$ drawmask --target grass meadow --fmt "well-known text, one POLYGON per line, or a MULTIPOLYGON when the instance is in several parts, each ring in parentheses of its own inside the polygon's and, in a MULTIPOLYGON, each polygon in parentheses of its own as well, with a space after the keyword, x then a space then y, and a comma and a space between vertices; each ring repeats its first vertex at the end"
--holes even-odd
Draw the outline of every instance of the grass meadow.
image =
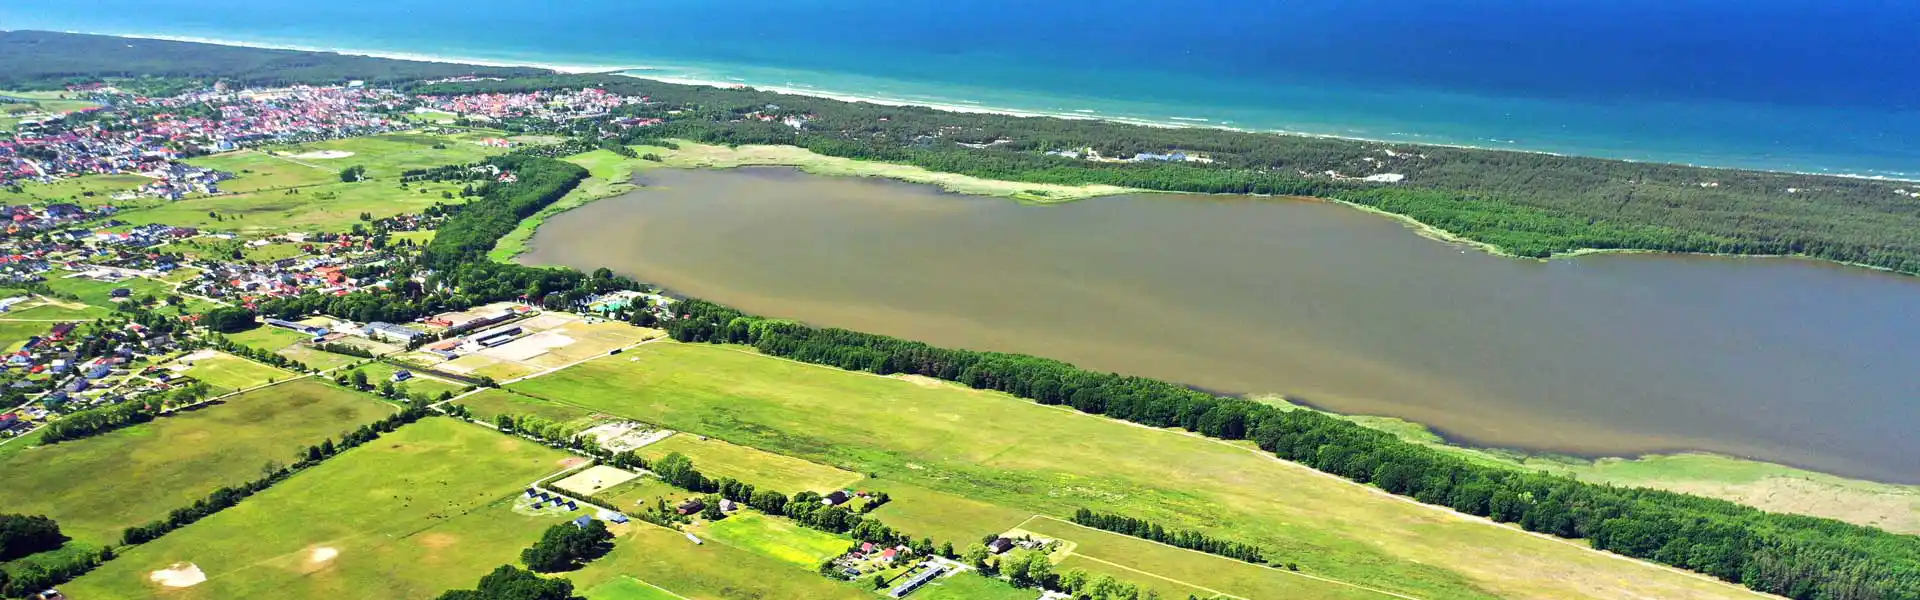
POLYGON ((864 478, 860 474, 813 463, 805 460, 737 445, 713 438, 702 440, 697 435, 680 433, 639 449, 638 454, 649 460, 655 460, 674 452, 687 456, 700 471, 712 478, 729 477, 761 487, 767 487, 790 495, 802 491, 828 492, 854 485, 864 478))
POLYGON ((805 527, 783 518, 777 518, 747 511, 743 511, 716 522, 703 522, 690 528, 689 531, 706 538, 792 564, 795 568, 810 571, 824 561, 844 553, 854 542, 847 537, 805 527))
MULTIPOLYGON (((1582 598, 1655 597, 1758 598, 1741 588, 1595 552, 1581 546, 1426 507, 1277 459, 1246 445, 1221 442, 1170 430, 1155 430, 958 386, 908 381, 774 359, 735 347, 657 343, 510 386, 515 391, 805 459, 880 477, 867 485, 884 491, 892 480, 1029 514, 1067 515, 1081 507, 1150 519, 1173 528, 1190 528, 1265 548, 1273 561, 1296 562, 1308 574, 1425 598, 1582 598)), ((971 510, 956 515, 950 530, 975 532, 958 543, 1015 526, 1019 522, 958 522, 1007 512, 971 510)), ((941 507, 905 508, 911 498, 901 498, 898 510, 932 516, 941 507)), ((1325 597, 1346 597, 1345 589, 1330 589, 1325 597)))
POLYGON ((138 175, 87 175, 48 183, 23 183, 19 192, 15 192, 5 187, 0 187, 0 201, 9 204, 68 202, 89 206, 112 203, 118 206, 130 206, 152 203, 148 200, 138 200, 130 202, 118 202, 111 199, 113 194, 137 188, 151 182, 151 179, 138 175))
POLYGON ((274 598, 279 599, 430 598, 455 587, 466 587, 501 564, 516 563, 519 551, 569 515, 529 516, 513 512, 512 499, 528 482, 558 469, 564 453, 447 418, 427 418, 303 472, 235 506, 150 543, 124 549, 121 556, 61 589, 73 598, 274 598), (163 588, 149 580, 149 572, 188 562, 204 571, 208 580, 192 587, 163 588))
POLYGON ((164 517, 170 511, 200 499, 217 488, 254 479, 268 462, 290 463, 306 447, 391 414, 393 408, 372 398, 303 379, 229 398, 221 403, 97 436, 45 446, 27 446, 30 440, 10 442, 0 454, 0 473, 7 474, 7 485, 0 486, 0 504, 9 512, 45 514, 56 519, 70 536, 89 543, 118 543, 121 529, 164 517))
POLYGON ((683 597, 705 599, 781 599, 874 600, 871 592, 822 577, 813 570, 748 550, 712 541, 695 545, 680 532, 637 522, 615 527, 618 537, 613 551, 578 571, 566 575, 579 589, 596 590, 603 584, 629 577, 643 581, 683 597))
POLYGON ((631 577, 620 576, 585 590, 584 597, 588 600, 677 600, 683 597, 631 577))
POLYGON ((296 376, 293 373, 232 355, 222 353, 194 361, 191 367, 183 371, 184 375, 205 383, 220 392, 230 392, 254 387, 276 381, 283 381, 296 376))
POLYGON ((477 420, 491 422, 498 416, 503 414, 515 416, 529 415, 564 423, 584 424, 594 419, 594 412, 573 406, 558 404, 497 388, 489 388, 460 399, 457 403, 471 410, 477 420))

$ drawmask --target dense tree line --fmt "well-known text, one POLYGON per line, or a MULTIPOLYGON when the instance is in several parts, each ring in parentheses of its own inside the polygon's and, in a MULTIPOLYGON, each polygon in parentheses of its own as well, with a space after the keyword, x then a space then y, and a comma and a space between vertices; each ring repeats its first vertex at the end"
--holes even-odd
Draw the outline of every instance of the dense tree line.
MULTIPOLYGON (((383 84, 471 75, 504 77, 540 75, 552 71, 534 68, 477 66, 344 55, 334 53, 253 48, 198 43, 39 31, 0 31, 0 89, 57 89, 67 84, 123 78, 168 78, 194 80, 225 80, 244 85, 274 86, 296 84, 341 84, 353 79, 383 84)), ((199 81, 152 83, 175 88, 199 81)))
POLYGON ((1261 551, 1255 546, 1215 538, 1195 530, 1168 530, 1158 523, 1114 514, 1097 513, 1084 508, 1076 511, 1072 518, 1073 523, 1163 543, 1179 547, 1223 556, 1257 564, 1265 562, 1261 551))
POLYGON ((490 574, 483 576, 474 590, 452 590, 439 595, 437 600, 583 600, 580 596, 574 595, 572 583, 565 579, 542 577, 532 572, 510 565, 502 565, 490 574))
POLYGON ((1155 427, 1178 427, 1221 439, 1253 441, 1276 456, 1424 502, 1558 536, 1585 539, 1596 548, 1696 571, 1758 590, 1798 599, 1920 600, 1920 538, 1819 518, 1769 513, 1730 502, 1663 491, 1582 483, 1571 478, 1482 465, 1316 411, 1290 410, 1239 398, 1222 397, 1159 380, 1082 370, 1060 361, 1013 354, 947 349, 883 336, 756 318, 716 304, 687 299, 675 305, 676 318, 665 322, 668 332, 679 341, 750 344, 768 355, 874 373, 923 375, 1155 427))
POLYGON ((202 314, 201 323, 213 331, 221 333, 236 333, 252 329, 258 325, 252 313, 243 308, 237 307, 217 307, 202 314))
POLYGON ((575 570, 594 559, 604 555, 612 549, 614 536, 600 520, 590 520, 585 527, 577 526, 571 522, 553 525, 546 530, 541 539, 521 553, 521 561, 535 572, 550 573, 575 570))
POLYGON ((0 514, 0 564, 40 552, 57 549, 69 539, 62 533, 57 523, 51 518, 41 515, 0 514))
POLYGON ((113 548, 109 546, 96 551, 70 548, 62 551, 36 555, 9 565, 7 569, 0 569, 0 597, 15 598, 31 598, 43 591, 76 578, 115 556, 113 548))
POLYGON ((341 442, 337 443, 330 439, 309 447, 298 458, 298 462, 290 466, 269 464, 260 478, 235 486, 223 487, 190 505, 173 510, 163 519, 124 529, 121 542, 128 545, 147 542, 232 506, 304 469, 347 450, 369 442, 400 427, 432 414, 431 410, 422 405, 414 405, 373 423, 367 424, 342 436, 341 442))
POLYGON ((1748 254, 1799 254, 1920 274, 1920 200, 1895 190, 1913 191, 1914 184, 1841 177, 1706 168, 1521 152, 1430 146, 1194 128, 1151 127, 1093 120, 947 112, 921 107, 882 106, 751 90, 678 85, 625 77, 568 75, 433 85, 423 91, 453 93, 599 87, 615 93, 651 96, 653 104, 624 107, 622 113, 666 119, 664 125, 620 131, 625 141, 671 137, 721 144, 776 144, 800 146, 825 155, 916 165, 938 171, 1030 183, 1103 184, 1176 192, 1302 195, 1336 199, 1408 216, 1438 228, 1524 256, 1542 256, 1588 248, 1748 254), (1204 156, 1212 162, 1096 162, 1046 153, 1091 150, 1110 158, 1179 151, 1204 156), (800 129, 744 117, 752 113, 805 117, 808 123, 800 129), (1398 184, 1367 182, 1355 178, 1389 172, 1407 177, 1398 184))

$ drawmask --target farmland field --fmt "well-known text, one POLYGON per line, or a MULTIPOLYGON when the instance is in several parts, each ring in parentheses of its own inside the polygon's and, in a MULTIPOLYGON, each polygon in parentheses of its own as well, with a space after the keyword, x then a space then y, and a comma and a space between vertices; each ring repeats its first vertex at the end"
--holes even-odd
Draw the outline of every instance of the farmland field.
POLYGON ((786 562, 803 571, 814 569, 822 562, 844 553, 854 542, 850 538, 804 527, 788 520, 746 511, 742 511, 722 520, 700 524, 689 529, 694 534, 786 562))
POLYGON ((517 561, 519 550, 538 538, 542 530, 568 516, 539 517, 516 514, 510 502, 526 483, 555 470, 564 453, 450 419, 427 418, 321 464, 228 509, 150 543, 125 549, 120 557, 63 588, 73 598, 109 598, 431 598, 450 588, 466 587, 498 565, 517 561), (165 589, 149 580, 149 572, 188 562, 205 572, 207 580, 195 586, 165 589))
POLYGON ((675 451, 687 456, 700 471, 713 478, 730 477, 740 481, 790 494, 802 491, 828 492, 852 485, 863 478, 859 474, 809 462, 805 460, 736 445, 717 439, 700 440, 696 435, 681 433, 638 449, 642 457, 652 461, 675 451))
POLYGON ((8 475, 8 484, 0 487, 0 504, 9 512, 51 515, 74 538, 93 543, 118 543, 121 529, 163 517, 171 510, 193 503, 215 489, 254 479, 269 460, 289 464, 303 448, 390 414, 392 408, 369 397, 311 381, 295 381, 234 397, 219 404, 93 437, 41 447, 26 447, 26 440, 6 444, 8 452, 0 455, 0 472, 8 475))
MULTIPOLYGON (((1035 590, 1017 588, 1002 580, 980 576, 971 572, 965 572, 947 576, 939 577, 913 593, 910 597, 916 600, 1033 600, 1038 594, 1035 590)), ((1162 595, 1167 600, 1175 600, 1182 597, 1162 595)))
POLYGON ((0 349, 11 350, 15 347, 22 344, 30 337, 47 333, 54 324, 50 322, 26 321, 0 321, 0 349))
POLYGON ((60 301, 60 303, 41 303, 23 308, 17 308, 4 313, 6 319, 31 320, 58 320, 89 321, 110 316, 114 311, 101 307, 60 301))
POLYGON ((944 383, 909 381, 773 359, 736 347, 657 343, 509 386, 516 391, 817 462, 879 475, 876 490, 893 480, 1030 514, 1066 515, 1081 507, 1133 516, 1263 547, 1273 560, 1296 562, 1309 574, 1426 598, 1582 598, 1655 597, 1758 598, 1741 588, 1628 560, 1413 503, 1282 461, 1245 445, 1219 442, 1168 430, 1154 430, 944 383))
POLYGON ((641 503, 652 504, 658 499, 666 499, 671 504, 695 495, 665 482, 654 476, 643 476, 602 491, 594 496, 626 510, 632 510, 641 503))
POLYGON ((118 202, 111 199, 112 194, 135 189, 154 180, 138 175, 87 175, 48 183, 23 183, 17 193, 5 187, 0 187, 0 201, 9 204, 68 202, 89 206, 112 203, 117 206, 128 206, 151 202, 151 200, 127 202, 118 202))

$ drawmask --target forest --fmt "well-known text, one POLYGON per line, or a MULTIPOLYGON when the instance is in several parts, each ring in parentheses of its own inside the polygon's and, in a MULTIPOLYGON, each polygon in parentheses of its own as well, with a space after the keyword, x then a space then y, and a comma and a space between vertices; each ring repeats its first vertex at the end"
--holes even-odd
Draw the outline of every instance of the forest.
POLYGON ((663 125, 610 132, 634 143, 667 137, 719 144, 776 144, 800 146, 825 155, 897 163, 993 179, 1056 184, 1108 184, 1168 192, 1298 195, 1340 200, 1398 214, 1519 256, 1542 257, 1588 249, 1809 256, 1920 275, 1920 183, 1686 166, 1520 152, 1420 145, 1198 128, 1156 127, 1093 120, 951 112, 780 94, 750 89, 679 85, 614 75, 563 75, 428 85, 412 91, 431 94, 523 91, 594 86, 618 93, 651 97, 652 103, 623 108, 623 114, 666 119, 663 125), (1090 150, 1106 158, 1181 152, 1208 162, 1146 159, 1126 162, 1088 161, 1090 150), (800 129, 752 116, 805 119, 800 129), (1403 174, 1398 183, 1362 181, 1363 176, 1403 174), (1080 159, 1050 154, 1073 151, 1080 159))
POLYGON ((379 84, 472 75, 506 77, 551 74, 546 68, 490 67, 354 56, 331 53, 241 47, 199 43, 40 31, 0 31, 0 89, 24 90, 61 89, 68 84, 89 83, 109 79, 148 79, 152 85, 170 88, 202 84, 198 80, 225 80, 242 85, 341 84, 354 79, 379 84), (190 81, 159 81, 166 79, 182 79, 190 81))
MULTIPOLYGON (((1252 441, 1275 456, 1419 501, 1569 539, 1585 539, 1595 548, 1699 572, 1757 590, 1800 600, 1920 600, 1920 538, 1827 519, 1771 513, 1725 501, 1663 491, 1584 483, 1568 477, 1483 465, 1317 411, 1283 408, 1235 397, 1223 397, 1158 380, 1082 370, 1064 362, 1021 355, 940 348, 896 338, 760 318, 697 299, 675 303, 676 318, 664 322, 671 337, 682 342, 748 344, 771 356, 874 373, 928 376, 1153 427, 1177 427, 1219 439, 1252 441)), ((1137 530, 1136 526, 1089 514, 1090 520, 1137 530)))

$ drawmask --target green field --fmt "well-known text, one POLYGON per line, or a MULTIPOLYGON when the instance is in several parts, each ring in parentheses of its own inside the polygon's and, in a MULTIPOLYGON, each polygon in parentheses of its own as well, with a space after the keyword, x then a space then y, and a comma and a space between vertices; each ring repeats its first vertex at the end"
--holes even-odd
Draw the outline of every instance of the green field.
POLYGON ((184 371, 184 375, 205 383, 222 393, 250 388, 276 381, 284 381, 295 376, 293 373, 232 355, 223 353, 193 361, 192 366, 184 371))
POLYGON ((105 308, 91 305, 68 304, 65 300, 60 303, 45 303, 23 308, 16 308, 5 313, 0 313, 0 319, 89 321, 111 316, 113 311, 105 308))
POLYGON ((719 478, 726 477, 791 494, 802 491, 830 492, 853 485, 863 478, 859 474, 809 462, 805 460, 736 445, 712 438, 702 441, 698 436, 682 433, 648 445, 637 451, 651 461, 676 451, 690 458, 698 469, 710 477, 719 478))
POLYGON ((592 590, 605 583, 628 577, 647 582, 685 597, 706 600, 733 599, 761 599, 770 600, 809 599, 873 600, 877 597, 866 590, 823 578, 813 570, 717 542, 695 545, 678 532, 644 523, 637 523, 615 527, 619 535, 614 550, 581 570, 566 575, 581 589, 592 590))
POLYGON ((336 171, 355 165, 365 166, 368 179, 387 179, 399 177, 402 171, 476 162, 490 155, 505 153, 505 149, 480 145, 478 141, 495 135, 469 133, 449 134, 396 133, 381 135, 349 138, 271 148, 275 153, 319 167, 336 171), (351 156, 336 158, 306 158, 299 155, 318 152, 351 152, 351 156))
MULTIPOLYGON (((1066 515, 1081 507, 1150 519, 1172 528, 1198 529, 1222 538, 1260 545, 1275 560, 1296 562, 1309 574, 1425 598, 1758 597, 1741 588, 1631 561, 1411 502, 1283 461, 1246 445, 1221 442, 1173 431, 1158 431, 959 386, 931 385, 768 358, 733 347, 654 343, 609 360, 603 359, 509 386, 516 391, 600 411, 879 476, 875 489, 896 481, 1029 514, 1066 515)), ((1002 531, 1018 523, 977 523, 952 527, 981 534, 1002 531)), ((898 510, 932 516, 940 507, 907 508, 908 499, 897 499, 898 510)), ((996 512, 968 510, 958 518, 996 512)))
POLYGON ((215 489, 254 479, 267 462, 290 463, 303 448, 392 413, 391 407, 365 396, 309 381, 295 381, 228 399, 223 403, 98 436, 41 447, 27 447, 25 440, 8 443, 0 457, 0 473, 6 473, 8 485, 0 486, 0 504, 8 512, 46 514, 56 519, 70 536, 91 543, 117 543, 123 528, 163 517, 170 511, 200 499, 215 489))
POLYGON ((641 476, 602 491, 594 496, 623 509, 634 510, 634 506, 655 504, 656 499, 665 499, 671 505, 695 495, 665 482, 655 476, 641 476))
POLYGON ((595 412, 576 407, 550 402, 526 396, 502 389, 492 387, 458 400, 458 404, 465 406, 472 411, 476 418, 488 422, 503 414, 514 416, 530 415, 558 422, 583 424, 592 420, 595 412))
POLYGON ((961 548, 989 533, 998 533, 1031 517, 1032 512, 970 498, 963 495, 936 491, 895 478, 884 478, 869 482, 873 488, 887 493, 892 500, 871 513, 890 526, 923 537, 931 537, 938 541, 955 543, 956 548, 961 548))
POLYGON ((690 529, 694 534, 789 563, 802 570, 813 570, 822 562, 844 553, 855 542, 850 538, 804 527, 783 518, 779 518, 742 511, 720 521, 705 523, 690 529))
MULTIPOLYGON (((443 380, 436 379, 417 373, 407 381, 395 383, 412 395, 424 394, 431 398, 437 398, 442 392, 459 393, 466 385, 443 380)), ((380 362, 374 362, 355 368, 366 373, 370 383, 377 386, 380 382, 387 381, 402 368, 380 362)))
POLYGON ((289 346, 306 341, 309 336, 291 330, 265 325, 260 325, 251 329, 234 333, 222 334, 228 339, 234 343, 269 352, 277 352, 289 346))
MULTIPOLYGON (((489 259, 505 262, 526 251, 526 244, 546 218, 584 205, 588 203, 632 190, 632 176, 636 170, 661 164, 636 158, 627 158, 606 150, 596 150, 564 159, 589 170, 589 178, 560 199, 519 222, 514 230, 501 238, 489 253, 489 259)), ((637 152, 656 152, 664 149, 635 147, 637 152)))
POLYGON ((1046 537, 1073 542, 1071 556, 1082 559, 1070 565, 1094 573, 1107 573, 1118 579, 1161 589, 1163 595, 1176 598, 1202 589, 1202 597, 1219 594, 1249 598, 1273 596, 1386 600, 1392 596, 1317 580, 1286 570, 1253 564, 1076 525, 1069 522, 1045 517, 1037 517, 1022 524, 1019 529, 1046 537))
POLYGON ((193 165, 231 173, 235 176, 219 184, 220 190, 227 192, 244 192, 338 182, 339 176, 336 169, 332 170, 310 166, 254 150, 240 150, 192 159, 185 161, 193 165))
POLYGON ((71 273, 55 270, 45 274, 46 279, 45 284, 53 290, 78 296, 81 301, 91 305, 110 309, 117 306, 110 294, 112 290, 123 288, 129 290, 129 298, 137 299, 143 296, 162 298, 174 293, 173 287, 155 280, 137 277, 114 282, 99 281, 83 277, 65 277, 71 273))
POLYGON ((9 204, 68 202, 89 206, 112 203, 117 206, 131 206, 154 203, 153 199, 124 202, 114 201, 110 197, 116 193, 135 189, 154 180, 138 175, 87 175, 79 177, 65 179, 52 183, 22 183, 20 192, 14 192, 6 187, 0 187, 0 201, 9 204))
POLYGON ((640 581, 631 577, 620 576, 585 591, 584 596, 588 600, 677 600, 683 597, 662 589, 640 581))
POLYGON ((273 598, 277 599, 428 598, 455 587, 466 587, 498 565, 517 562, 518 552, 567 515, 539 517, 514 513, 511 499, 529 482, 558 469, 563 453, 451 419, 427 418, 325 462, 243 502, 153 542, 124 550, 120 557, 61 589, 74 598, 273 598), (150 572, 189 562, 204 571, 207 581, 191 587, 164 589, 149 580, 150 572))
MULTIPOLYGON (((938 578, 916 591, 909 597, 915 600, 1034 600, 1038 594, 1035 590, 1017 588, 1002 580, 980 576, 970 571, 938 578)), ((1179 600, 1179 596, 1162 596, 1167 600, 1179 600)))
POLYGON ((409 184, 404 189, 391 180, 374 180, 351 183, 334 183, 287 190, 274 190, 192 198, 141 209, 123 211, 117 216, 120 220, 136 225, 152 223, 261 235, 288 232, 344 232, 360 221, 359 216, 364 212, 377 219, 418 212, 437 203, 457 203, 460 185, 429 182, 409 184), (455 199, 443 199, 443 192, 455 192, 455 199))
POLYGON ((11 350, 23 343, 30 337, 47 333, 54 324, 50 322, 0 320, 0 349, 11 350))

